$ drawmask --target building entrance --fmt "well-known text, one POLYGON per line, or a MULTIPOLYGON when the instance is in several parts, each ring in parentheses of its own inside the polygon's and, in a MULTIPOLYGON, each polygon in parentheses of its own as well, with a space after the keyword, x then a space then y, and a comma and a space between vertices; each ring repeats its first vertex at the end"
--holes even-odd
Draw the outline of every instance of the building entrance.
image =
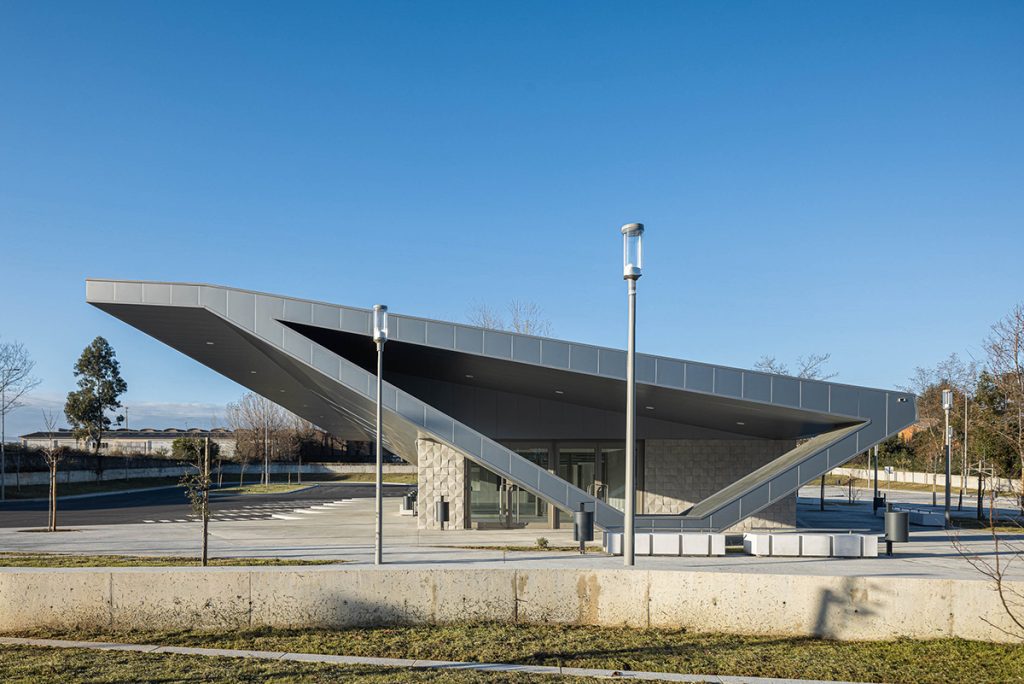
MULTIPOLYGON (((506 442, 506 446, 530 461, 555 473, 564 480, 620 510, 625 509, 625 450, 623 442, 605 441, 561 441, 555 442, 506 442)), ((557 510, 557 518, 553 516, 547 503, 538 497, 476 464, 470 464, 470 510, 473 523, 483 526, 518 527, 530 526, 545 527, 560 523, 572 523, 571 512, 557 510)), ((642 452, 638 448, 638 472, 642 472, 640 465, 642 452)))
MULTIPOLYGON (((503 527, 548 526, 548 504, 540 498, 509 481, 476 464, 470 464, 470 498, 471 518, 474 524, 503 527)), ((521 456, 540 466, 547 468, 550 460, 548 446, 524 446, 510 447, 521 456)))

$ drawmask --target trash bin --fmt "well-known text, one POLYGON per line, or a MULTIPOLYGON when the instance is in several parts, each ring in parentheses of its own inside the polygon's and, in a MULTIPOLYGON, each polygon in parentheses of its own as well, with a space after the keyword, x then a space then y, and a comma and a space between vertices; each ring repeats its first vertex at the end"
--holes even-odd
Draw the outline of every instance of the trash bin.
POLYGON ((885 537, 887 541, 904 543, 909 541, 909 512, 904 511, 888 510, 885 515, 885 537))
POLYGON ((594 540, 594 511, 585 511, 585 506, 581 502, 579 511, 574 512, 574 540, 579 542, 580 546, 580 554, 585 553, 585 543, 594 540))
POLYGON ((445 523, 449 522, 449 502, 445 501, 443 497, 435 503, 435 520, 440 523, 441 529, 445 529, 445 523))
POLYGON ((892 543, 905 543, 909 541, 909 512, 893 510, 890 507, 885 513, 885 538, 887 555, 892 555, 892 543))

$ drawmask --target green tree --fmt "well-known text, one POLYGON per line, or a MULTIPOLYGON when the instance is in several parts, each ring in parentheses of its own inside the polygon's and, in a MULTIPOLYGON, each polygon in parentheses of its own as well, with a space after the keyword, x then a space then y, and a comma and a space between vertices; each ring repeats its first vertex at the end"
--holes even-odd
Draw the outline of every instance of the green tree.
POLYGON ((109 429, 115 420, 120 425, 124 419, 121 414, 112 418, 107 414, 121 407, 119 398, 127 389, 127 385, 120 375, 120 367, 112 347, 103 337, 97 337, 83 351, 73 368, 79 389, 68 393, 64 412, 71 424, 75 438, 91 445, 96 459, 97 476, 102 474, 102 463, 100 453, 103 433, 109 429))

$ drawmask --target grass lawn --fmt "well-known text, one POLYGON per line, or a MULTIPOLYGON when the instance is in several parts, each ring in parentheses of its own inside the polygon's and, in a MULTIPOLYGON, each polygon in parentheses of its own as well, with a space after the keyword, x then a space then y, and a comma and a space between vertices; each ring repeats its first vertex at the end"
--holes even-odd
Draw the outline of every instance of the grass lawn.
POLYGON ((266 485, 255 483, 238 486, 228 486, 210 490, 212 494, 281 494, 288 493, 308 488, 316 485, 304 484, 273 483, 266 485))
MULTIPOLYGON (((85 567, 148 567, 199 566, 199 561, 197 557, 98 555, 77 555, 69 554, 0 552, 0 567, 62 568, 85 567)), ((335 564, 343 561, 264 558, 210 558, 209 566, 290 566, 335 564)))
MULTIPOLYGON (((65 496, 106 492, 113 492, 134 489, 152 488, 179 485, 180 476, 156 478, 136 478, 124 480, 110 480, 98 482, 58 483, 57 488, 58 499, 65 496)), ((47 498, 49 494, 49 485, 25 485, 18 489, 11 485, 11 477, 8 473, 8 485, 6 494, 8 499, 20 499, 47 498)))
MULTIPOLYGON (((895 491, 909 491, 930 492, 934 489, 931 484, 896 482, 891 482, 891 489, 895 491)), ((829 474, 826 478, 826 485, 847 487, 850 477, 841 475, 829 474)), ((854 487, 873 491, 873 479, 854 478, 854 487)), ((879 480, 879 494, 884 494, 887 489, 884 473, 880 471, 879 480)), ((944 485, 939 484, 934 488, 941 498, 944 494, 944 485)), ((966 488, 965 495, 977 496, 977 488, 966 488)), ((953 488, 953 499, 957 498, 959 494, 959 488, 953 488)), ((866 496, 870 504, 870 491, 866 496)), ((813 486, 816 482, 812 482, 805 486, 813 486)))
MULTIPOLYGON (((75 495, 116 492, 132 489, 140 489, 173 486, 179 486, 181 477, 176 476, 169 477, 139 478, 106 480, 99 482, 78 482, 66 483, 58 482, 58 498, 75 495)), ((233 480, 237 484, 238 479, 237 474, 225 474, 224 481, 226 486, 211 491, 240 494, 286 493, 305 487, 309 487, 309 483, 271 483, 267 490, 258 481, 250 482, 240 487, 236 484, 229 484, 233 480)), ((24 485, 19 489, 13 486, 13 478, 8 472, 7 498, 12 500, 31 499, 46 499, 49 495, 49 485, 24 485)), ((363 482, 375 482, 374 473, 347 473, 336 476, 323 476, 312 474, 304 474, 305 478, 314 481, 363 482)), ((384 473, 383 482, 417 485, 417 475, 413 473, 384 473)), ((110 474, 116 474, 117 469, 109 469, 110 474)))
POLYGON ((241 682, 296 683, 356 682, 360 684, 402 684, 406 682, 441 682, 457 684, 476 682, 530 684, 561 682, 581 683, 594 681, 574 678, 458 671, 400 670, 383 668, 198 656, 123 652, 106 652, 81 649, 54 649, 42 647, 0 646, 0 680, 6 684, 48 682, 74 683, 175 682, 206 682, 229 683, 241 682))
MULTIPOLYGON (((384 473, 382 482, 405 484, 417 484, 417 473, 384 473)), ((363 482, 376 482, 375 473, 343 473, 332 479, 332 481, 363 482)))
POLYGON ((955 528, 969 530, 981 530, 1008 533, 1024 534, 1024 519, 1016 518, 997 518, 992 526, 988 518, 979 521, 975 518, 954 517, 952 523, 955 528))
POLYGON ((954 682, 985 684, 1024 682, 1024 645, 1004 645, 953 639, 927 641, 895 640, 876 642, 844 642, 807 638, 697 634, 676 630, 611 628, 554 625, 479 624, 475 625, 440 625, 339 630, 285 630, 255 629, 226 632, 110 632, 34 633, 25 636, 174 645, 367 656, 552 665, 742 676, 883 682, 898 684, 936 684, 954 682))
MULTIPOLYGON (((572 545, 549 545, 542 547, 535 544, 527 545, 456 545, 458 546, 445 545, 446 547, 470 550, 482 550, 512 552, 572 552, 579 553, 579 548, 578 544, 572 545)), ((599 544, 588 543, 587 547, 587 554, 596 554, 607 555, 599 544)))

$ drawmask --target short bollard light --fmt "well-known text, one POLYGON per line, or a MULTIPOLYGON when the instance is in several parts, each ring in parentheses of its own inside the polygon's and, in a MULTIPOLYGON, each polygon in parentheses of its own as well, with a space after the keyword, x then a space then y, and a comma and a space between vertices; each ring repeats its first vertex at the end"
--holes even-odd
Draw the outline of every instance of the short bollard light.
POLYGON ((581 502, 579 510, 574 512, 574 540, 579 542, 579 549, 581 554, 585 554, 586 542, 593 541, 594 537, 594 511, 585 511, 585 504, 581 502))
POLYGON ((445 523, 449 522, 449 502, 445 501, 443 496, 435 503, 435 519, 440 525, 441 530, 445 530, 445 523))

